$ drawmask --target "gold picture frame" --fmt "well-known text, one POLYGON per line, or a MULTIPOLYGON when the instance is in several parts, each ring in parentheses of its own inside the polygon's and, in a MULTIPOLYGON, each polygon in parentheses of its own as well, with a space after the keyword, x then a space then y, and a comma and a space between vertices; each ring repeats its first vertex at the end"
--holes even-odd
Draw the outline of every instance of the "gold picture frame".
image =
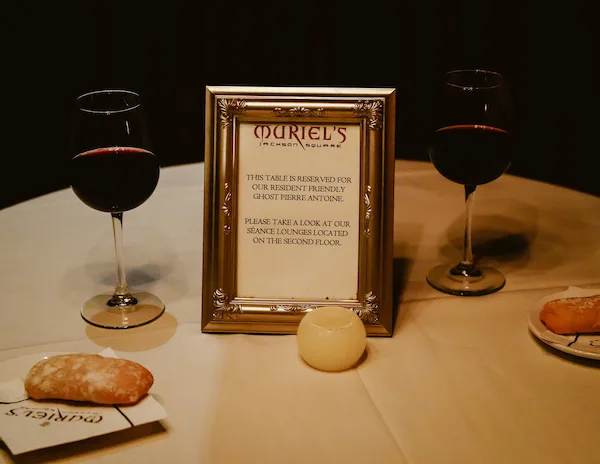
POLYGON ((303 315, 319 306, 343 306, 351 309, 364 321, 368 336, 391 336, 393 331, 392 270, 394 163, 396 92, 394 88, 331 88, 296 87, 206 86, 206 110, 202 332, 231 333, 294 334, 303 315))

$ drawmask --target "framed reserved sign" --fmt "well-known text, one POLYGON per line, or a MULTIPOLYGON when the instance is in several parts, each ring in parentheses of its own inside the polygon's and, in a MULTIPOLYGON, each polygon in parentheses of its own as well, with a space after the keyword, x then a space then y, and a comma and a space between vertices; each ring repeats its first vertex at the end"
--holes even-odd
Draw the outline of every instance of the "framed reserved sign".
POLYGON ((295 333, 301 318, 313 308, 330 305, 352 308, 364 323, 369 336, 388 336, 392 334, 392 272, 395 88, 341 88, 208 86, 206 90, 206 115, 202 330, 206 332, 295 333))

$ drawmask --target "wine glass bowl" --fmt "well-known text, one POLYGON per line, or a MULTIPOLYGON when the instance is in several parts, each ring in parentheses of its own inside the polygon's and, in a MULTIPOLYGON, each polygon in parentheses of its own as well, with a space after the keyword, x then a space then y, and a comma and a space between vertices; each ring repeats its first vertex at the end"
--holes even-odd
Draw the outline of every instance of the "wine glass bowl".
POLYGON ((429 156, 436 170, 447 179, 464 186, 466 210, 463 257, 457 265, 437 265, 427 273, 427 281, 433 287, 445 293, 467 296, 484 295, 500 290, 506 283, 502 273, 496 269, 477 265, 472 255, 471 231, 474 196, 477 186, 492 182, 506 172, 511 163, 513 151, 513 127, 512 104, 505 77, 497 72, 475 69, 467 69, 447 72, 437 111, 436 124, 429 145, 429 156))
POLYGON ((154 154, 150 151, 134 147, 104 147, 87 151, 77 155, 71 160, 71 187, 80 200, 94 209, 105 212, 124 212, 138 207, 150 197, 156 187, 159 177, 159 166, 158 161, 154 154))
POLYGON ((82 317, 90 324, 101 327, 121 329, 135 327, 149 323, 162 315, 165 308, 164 303, 157 297, 146 291, 131 292, 127 283, 123 250, 123 212, 136 208, 150 198, 158 183, 160 172, 159 161, 152 151, 144 111, 139 94, 126 90, 112 90, 108 89, 85 93, 76 99, 69 174, 72 190, 83 203, 96 210, 110 213, 112 217, 117 267, 117 283, 114 292, 95 296, 85 302, 81 310, 82 317))

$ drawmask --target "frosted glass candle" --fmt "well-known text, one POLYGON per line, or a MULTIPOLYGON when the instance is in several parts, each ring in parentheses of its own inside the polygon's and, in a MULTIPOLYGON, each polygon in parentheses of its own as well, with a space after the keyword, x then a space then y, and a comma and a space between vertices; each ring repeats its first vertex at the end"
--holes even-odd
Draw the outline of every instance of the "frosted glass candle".
POLYGON ((363 354, 366 347, 366 331, 363 323, 352 309, 336 306, 316 308, 304 316, 300 322, 297 331, 297 343, 300 356, 311 366, 322 371, 341 371, 355 366, 363 354))

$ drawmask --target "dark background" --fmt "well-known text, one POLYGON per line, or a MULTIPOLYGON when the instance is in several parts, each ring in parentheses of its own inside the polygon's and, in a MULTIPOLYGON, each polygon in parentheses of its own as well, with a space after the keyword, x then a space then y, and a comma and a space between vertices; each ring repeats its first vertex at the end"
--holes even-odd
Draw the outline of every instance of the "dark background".
POLYGON ((598 87, 596 66, 598 38, 593 12, 568 6, 523 9, 497 3, 492 7, 471 7, 454 2, 445 6, 424 2, 411 4, 368 2, 273 3, 229 2, 210 3, 149 2, 145 4, 80 2, 61 9, 49 1, 45 6, 13 2, 4 7, 7 39, 3 41, 3 147, 0 208, 68 186, 66 171, 72 104, 78 93, 112 86, 139 91, 146 103, 156 153, 163 166, 203 161, 205 85, 260 85, 396 87, 397 93, 396 158, 428 160, 425 143, 431 119, 434 91, 443 71, 466 67, 488 68, 505 74, 511 85, 517 119, 518 150, 508 173, 562 185, 600 196, 598 173, 594 171, 598 87))

